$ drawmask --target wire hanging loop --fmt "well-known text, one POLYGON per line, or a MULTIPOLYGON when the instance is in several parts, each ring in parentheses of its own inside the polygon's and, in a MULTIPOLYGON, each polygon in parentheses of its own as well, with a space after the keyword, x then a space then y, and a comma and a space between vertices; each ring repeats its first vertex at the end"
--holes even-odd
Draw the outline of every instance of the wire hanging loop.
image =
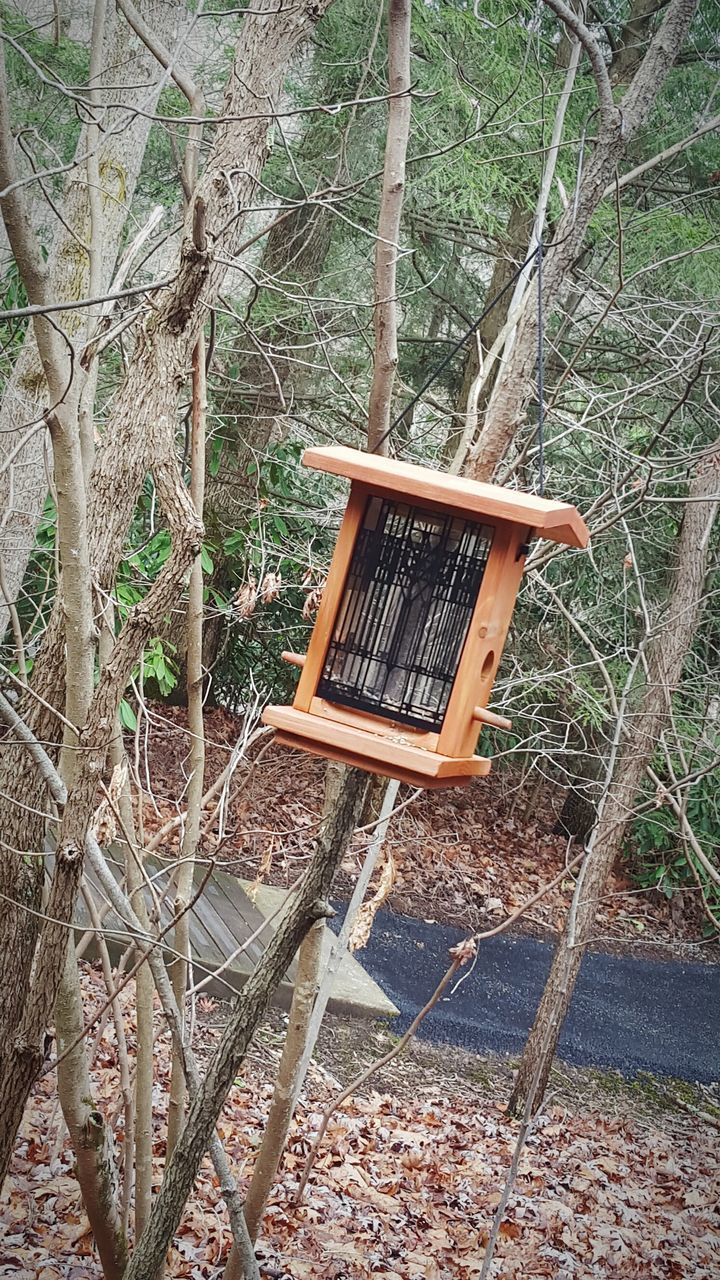
POLYGON ((537 432, 538 452, 538 492, 540 497, 544 496, 545 484, 544 429, 544 330, 543 307, 543 277, 542 273, 543 261, 543 250, 542 237, 540 234, 536 251, 537 269, 537 384, 538 410, 537 432))

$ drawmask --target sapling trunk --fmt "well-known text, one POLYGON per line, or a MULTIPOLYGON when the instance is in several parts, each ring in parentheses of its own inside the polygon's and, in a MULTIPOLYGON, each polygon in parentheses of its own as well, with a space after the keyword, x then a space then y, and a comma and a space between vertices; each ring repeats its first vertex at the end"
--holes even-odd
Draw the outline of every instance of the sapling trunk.
MULTIPOLYGON (((296 1091, 301 1084, 300 1071, 310 1018, 319 983, 323 933, 325 928, 325 920, 319 920, 311 927, 299 950, 297 972, 286 1037, 275 1086, 275 1091, 245 1204, 245 1215, 251 1240, 256 1240, 265 1207, 284 1149, 293 1113, 296 1091)), ((240 1274, 228 1264, 223 1280, 240 1280, 240 1274)))
MULTIPOLYGON (((184 1020, 186 994, 190 959, 190 914, 184 910, 190 898, 200 831, 204 785, 205 753, 203 707, 203 621, 204 615, 202 558, 199 554, 192 568, 189 582, 186 666, 190 776, 187 791, 187 805, 176 885, 175 910, 182 913, 175 928, 174 945, 177 954, 172 967, 172 983, 176 1002, 184 1020)), ((201 332, 193 354, 191 453, 191 496, 198 516, 202 519, 204 495, 206 390, 205 369, 205 340, 201 332)), ((173 1053, 168 1117, 167 1156, 172 1154, 184 1121, 185 1080, 182 1062, 175 1047, 173 1053)))
MULTIPOLYGON (((94 1103, 85 1040, 80 1038, 84 1025, 83 1004, 73 938, 71 934, 55 1010, 58 1058, 58 1093, 64 1119, 67 1126, 75 1158, 75 1169, 88 1219, 106 1280, 121 1280, 128 1260, 127 1236, 122 1220, 113 1145, 102 1111, 94 1103), (73 1048, 65 1055, 67 1047, 73 1044, 73 1048)), ((126 1159, 132 1159, 132 1151, 126 1151, 126 1159)))
POLYGON ((138 1242, 124 1280, 147 1280, 162 1263, 196 1177, 200 1163, 214 1132, 216 1121, 228 1093, 243 1064, 250 1043, 291 960, 314 921, 328 916, 326 897, 362 810, 368 776, 357 769, 348 769, 342 795, 320 834, 315 852, 292 905, 237 1000, 203 1080, 189 1106, 186 1123, 165 1172, 164 1180, 142 1239, 138 1242))
POLYGON ((388 0, 388 86, 390 94, 384 162, 383 183, 377 231, 374 286, 374 361, 368 420, 368 446, 371 451, 387 454, 389 446, 392 392, 398 361, 396 292, 397 280, 398 243, 405 184, 406 157, 411 118, 410 69, 411 0, 388 0))
MULTIPOLYGON (((251 1238, 256 1239, 266 1204, 283 1152, 299 1095, 303 1085, 321 1026, 331 989, 342 959, 347 953, 347 941, 384 842, 399 784, 380 777, 371 777, 367 785, 362 823, 377 822, 339 937, 334 940, 325 970, 321 973, 323 923, 319 923, 311 929, 300 948, 296 981, 286 1037, 266 1129, 254 1169, 246 1201, 245 1214, 251 1238)), ((339 799, 347 771, 329 763, 326 773, 325 815, 329 815, 339 799)), ((222 1280, 242 1280, 242 1272, 236 1251, 233 1247, 222 1280)))

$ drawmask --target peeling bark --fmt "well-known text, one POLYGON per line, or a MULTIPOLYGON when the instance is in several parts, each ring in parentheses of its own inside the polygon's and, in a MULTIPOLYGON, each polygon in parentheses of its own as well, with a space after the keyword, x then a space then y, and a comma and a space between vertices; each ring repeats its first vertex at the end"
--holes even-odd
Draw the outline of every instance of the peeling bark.
MULTIPOLYGON (((107 21, 102 63, 105 70, 93 94, 100 122, 107 102, 124 102, 122 114, 110 113, 94 163, 100 183, 97 205, 102 216, 102 239, 97 241, 89 195, 86 153, 92 145, 93 124, 82 127, 76 149, 76 166, 69 174, 61 207, 66 226, 58 223, 48 251, 49 291, 54 302, 91 296, 91 258, 83 244, 87 244, 98 258, 98 272, 94 282, 100 294, 109 290, 123 231, 135 191, 160 86, 160 77, 151 55, 128 35, 127 24, 111 15, 107 21), (147 114, 135 114, 134 107, 141 106, 147 114)), ((58 398, 49 391, 33 328, 29 326, 12 373, 3 389, 0 410, 3 428, 0 438, 0 463, 14 452, 34 423, 40 426, 20 447, 9 471, 0 477, 0 508, 9 498, 12 483, 12 505, 0 534, 0 553, 9 600, 17 601, 47 494, 45 456, 47 442, 43 421, 44 411, 58 398)), ((76 361, 72 395, 84 424, 83 437, 92 436, 90 417, 97 374, 97 361, 84 380, 77 361, 95 320, 85 319, 82 310, 59 314, 55 319, 74 345, 76 361)), ((183 8, 169 0, 154 0, 150 7, 151 20, 173 45, 188 18, 183 8)), ((0 639, 5 634, 10 614, 0 593, 0 639)))
MULTIPOLYGON (((4 745, 0 765, 0 786, 9 797, 0 811, 0 888, 6 895, 0 950, 0 964, 14 964, 25 1000, 16 999, 4 1023, 0 1052, 0 1099, 5 1105, 0 1125, 0 1172, 3 1176, 26 1096, 42 1061, 44 1033, 57 992, 66 938, 66 924, 71 918, 80 878, 85 839, 118 705, 137 656, 183 588, 187 572, 200 549, 202 530, 181 481, 174 455, 175 410, 190 354, 242 237, 243 219, 268 150, 270 118, 257 104, 277 101, 289 61, 330 1, 304 0, 286 11, 270 15, 250 13, 245 18, 212 150, 188 214, 179 273, 139 332, 135 356, 113 408, 113 431, 98 452, 89 497, 90 562, 101 588, 112 589, 137 497, 149 468, 171 532, 173 551, 145 600, 132 611, 102 672, 78 740, 81 750, 78 774, 63 814, 46 919, 37 941, 27 926, 25 906, 40 907, 41 873, 26 875, 22 851, 42 849, 44 785, 19 747, 4 745), (200 254, 193 245, 192 228, 198 201, 203 203, 212 253, 200 254)), ((33 689, 44 701, 28 696, 21 705, 22 716, 37 738, 50 746, 59 740, 57 718, 47 707, 62 707, 65 678, 63 612, 58 600, 33 672, 33 689)))
MULTIPOLYGON (((110 735, 120 701, 140 649, 156 630, 158 619, 164 615, 182 589, 187 572, 200 547, 202 531, 184 487, 173 455, 159 459, 154 468, 157 491, 172 534, 173 550, 145 600, 130 615, 101 674, 79 737, 75 774, 60 824, 53 877, 33 959, 32 981, 25 986, 18 1026, 9 1026, 0 1045, 0 1171, 4 1177, 25 1101, 44 1058, 46 1032, 58 990, 81 873, 86 836, 95 808, 97 782, 102 775, 110 735)), ((2 938, 4 962, 6 938, 2 938)))

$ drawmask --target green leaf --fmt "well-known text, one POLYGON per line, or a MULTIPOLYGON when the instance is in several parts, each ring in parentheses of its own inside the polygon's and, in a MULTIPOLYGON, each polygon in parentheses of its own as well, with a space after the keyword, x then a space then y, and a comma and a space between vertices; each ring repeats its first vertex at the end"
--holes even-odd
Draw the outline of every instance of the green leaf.
POLYGON ((121 699, 119 710, 120 720, 123 728, 133 732, 137 727, 137 718, 135 713, 129 702, 125 699, 121 699))
POLYGON ((229 557, 243 552, 247 545, 248 539, 246 530, 238 530, 225 537, 223 544, 223 550, 229 557))

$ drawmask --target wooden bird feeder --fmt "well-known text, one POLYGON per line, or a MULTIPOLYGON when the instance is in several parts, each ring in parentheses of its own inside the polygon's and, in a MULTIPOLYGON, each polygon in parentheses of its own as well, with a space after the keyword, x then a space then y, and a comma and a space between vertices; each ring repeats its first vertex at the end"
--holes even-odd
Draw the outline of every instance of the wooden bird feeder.
POLYGON ((342 447, 306 449, 303 464, 351 479, 350 494, 306 655, 282 655, 302 669, 293 706, 268 706, 262 720, 276 728, 278 742, 419 786, 440 787, 462 784, 490 771, 490 760, 474 754, 481 726, 509 729, 512 722, 486 709, 505 642, 529 544, 534 534, 581 549, 589 542, 589 531, 575 507, 342 447))

